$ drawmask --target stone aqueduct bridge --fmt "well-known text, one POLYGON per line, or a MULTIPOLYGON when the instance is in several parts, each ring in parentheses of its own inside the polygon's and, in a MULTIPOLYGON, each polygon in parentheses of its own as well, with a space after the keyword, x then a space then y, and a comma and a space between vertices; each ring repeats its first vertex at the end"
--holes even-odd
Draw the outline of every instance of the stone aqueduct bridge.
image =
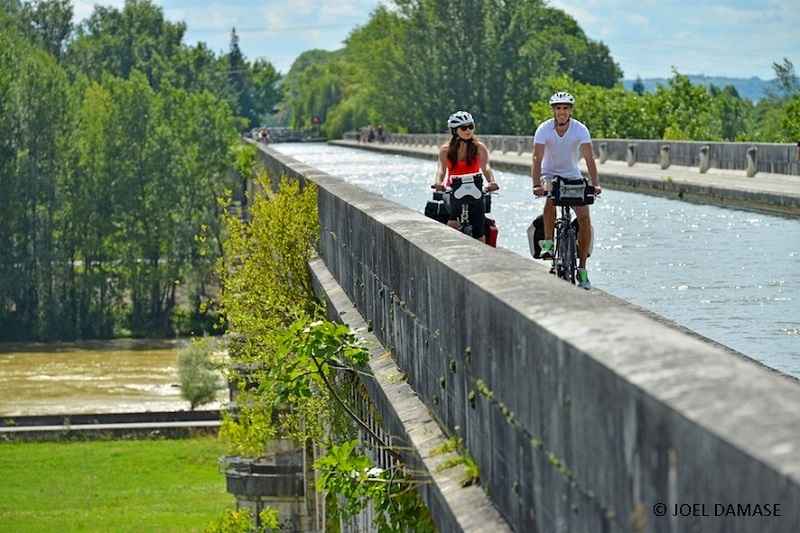
POLYGON ((363 330, 372 344, 371 375, 362 378, 386 429, 412 466, 428 473, 432 481, 420 490, 441 531, 592 532, 756 532, 790 532, 800 528, 800 385, 790 379, 600 291, 583 291, 557 280, 514 252, 487 247, 426 217, 262 146, 259 154, 273 179, 284 175, 317 184, 321 230, 318 254, 309 264, 318 291, 333 318, 363 330), (462 487, 462 469, 450 466, 453 454, 441 453, 443 442, 457 435, 481 472, 479 484, 462 487))

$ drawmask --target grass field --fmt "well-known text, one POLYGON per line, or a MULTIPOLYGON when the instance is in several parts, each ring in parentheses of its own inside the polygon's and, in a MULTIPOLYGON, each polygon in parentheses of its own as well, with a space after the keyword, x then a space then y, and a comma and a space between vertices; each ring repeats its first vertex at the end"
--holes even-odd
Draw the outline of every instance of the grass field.
POLYGON ((226 492, 225 477, 217 471, 217 460, 226 454, 224 443, 214 437, 201 437, 187 440, 145 440, 25 443, 0 443, 0 531, 17 533, 118 532, 202 532, 205 526, 219 518, 223 510, 235 504, 234 496, 226 492))

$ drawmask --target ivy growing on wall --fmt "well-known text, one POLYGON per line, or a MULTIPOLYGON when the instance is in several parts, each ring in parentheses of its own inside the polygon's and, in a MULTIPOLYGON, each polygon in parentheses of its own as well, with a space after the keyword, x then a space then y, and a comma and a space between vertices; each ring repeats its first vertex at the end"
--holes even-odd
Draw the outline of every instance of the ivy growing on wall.
POLYGON ((371 428, 358 409, 350 405, 354 387, 360 385, 356 375, 364 370, 370 355, 356 330, 325 320, 324 309, 315 297, 307 264, 312 257, 319 232, 315 185, 282 178, 276 191, 269 190, 270 180, 253 160, 257 154, 246 150, 237 156, 237 168, 244 173, 252 171, 259 193, 248 199, 249 218, 240 211, 228 210, 223 222, 228 234, 217 269, 222 283, 219 305, 226 324, 230 360, 227 369, 229 380, 237 386, 236 406, 224 416, 220 434, 230 442, 231 453, 252 458, 264 454, 265 444, 274 439, 288 439, 315 446, 323 453, 314 466, 318 473, 317 489, 327 496, 328 520, 345 521, 371 506, 379 532, 435 531, 434 525, 415 488, 421 482, 404 468, 399 457, 371 428), (359 429, 371 443, 387 450, 398 460, 390 470, 375 466, 357 439, 359 429))

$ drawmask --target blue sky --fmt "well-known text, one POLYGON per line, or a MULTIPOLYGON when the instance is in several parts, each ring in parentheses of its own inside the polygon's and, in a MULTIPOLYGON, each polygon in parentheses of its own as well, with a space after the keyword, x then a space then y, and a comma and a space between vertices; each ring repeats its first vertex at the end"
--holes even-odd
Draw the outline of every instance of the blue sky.
MULTIPOLYGON (((788 58, 800 74, 800 4, 795 0, 732 0, 707 2, 693 0, 551 0, 550 5, 563 10, 574 18, 590 39, 605 42, 627 79, 644 78, 670 78, 674 67, 680 74, 703 74, 710 76, 774 78, 772 63, 788 58)), ((390 1, 370 0, 173 0, 154 0, 169 21, 187 23, 186 44, 193 45, 200 41, 205 42, 214 52, 228 52, 231 29, 235 27, 240 38, 240 48, 247 59, 265 58, 279 71, 286 74, 297 56, 309 49, 337 50, 343 46, 343 41, 356 26, 364 24, 378 4, 393 5, 390 1)), ((122 9, 125 0, 107 0, 103 2, 73 0, 75 19, 80 21, 91 13, 95 4, 122 9)))

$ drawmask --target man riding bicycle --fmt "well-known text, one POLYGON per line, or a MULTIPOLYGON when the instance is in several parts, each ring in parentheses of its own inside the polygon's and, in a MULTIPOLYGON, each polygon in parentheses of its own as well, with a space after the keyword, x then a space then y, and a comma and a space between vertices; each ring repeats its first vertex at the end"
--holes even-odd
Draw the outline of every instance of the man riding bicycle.
MULTIPOLYGON (((539 125, 534 135, 534 144, 532 162, 533 193, 536 197, 546 195, 551 188, 553 177, 576 178, 582 177, 578 164, 580 155, 584 158, 592 185, 595 187, 595 195, 599 195, 601 191, 596 163, 594 156, 590 132, 585 125, 571 117, 575 100, 573 96, 565 92, 556 92, 549 100, 554 117, 539 125)), ((579 262, 578 279, 580 288, 590 289, 591 285, 586 268, 586 263, 592 239, 589 205, 572 207, 577 216, 579 227, 578 238, 579 262)), ((553 237, 556 214, 556 207, 548 196, 544 209, 544 231, 545 239, 539 242, 543 259, 553 259, 553 237)))
MULTIPOLYGON (((440 191, 452 187, 453 181, 457 178, 463 181, 480 177, 481 187, 484 179, 488 181, 488 192, 499 189, 490 164, 488 148, 474 134, 475 123, 471 114, 465 111, 457 111, 450 116, 448 122, 451 138, 439 148, 437 171, 433 188, 440 191)), ((482 200, 469 206, 469 221, 473 229, 473 237, 485 243, 484 227, 485 221, 485 204, 482 200)), ((461 206, 451 198, 447 198, 449 216, 448 225, 457 229, 460 227, 461 206)), ((453 192, 456 197, 459 193, 453 192)))

